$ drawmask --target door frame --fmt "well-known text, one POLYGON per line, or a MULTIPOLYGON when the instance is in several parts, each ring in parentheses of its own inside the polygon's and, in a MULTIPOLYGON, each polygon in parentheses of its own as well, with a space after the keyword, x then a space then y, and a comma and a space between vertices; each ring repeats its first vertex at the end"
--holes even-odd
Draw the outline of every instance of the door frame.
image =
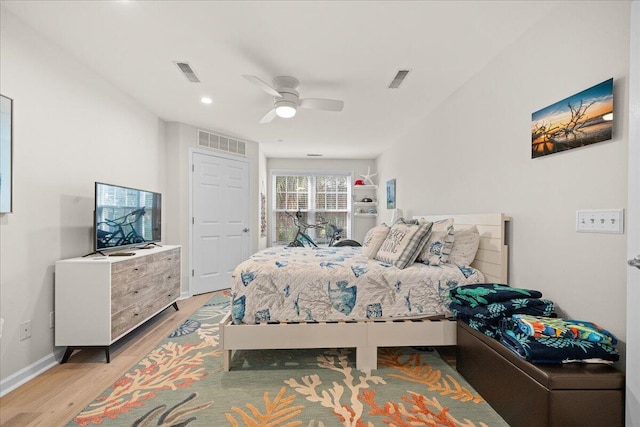
MULTIPOLYGON (((628 135, 628 156, 629 160, 628 179, 627 226, 627 259, 632 259, 640 254, 640 243, 637 238, 640 234, 640 122, 640 67, 640 1, 631 1, 630 26, 629 91, 628 118, 629 122, 628 135)), ((627 276, 627 311, 625 369, 626 373, 625 389, 625 418, 627 426, 640 426, 640 369, 637 365, 637 361, 640 356, 640 327, 638 323, 639 315, 637 311, 637 304, 640 297, 640 270, 633 267, 628 267, 627 276)))
POLYGON ((189 288, 188 292, 191 297, 193 295, 192 290, 193 273, 194 269, 193 262, 194 257, 193 246, 193 183, 194 155, 197 154, 237 161, 241 161, 247 163, 249 174, 249 195, 248 193, 250 211, 249 216, 249 245, 249 254, 255 253, 254 246, 254 226, 257 224, 253 224, 254 194, 255 189, 253 184, 254 176, 252 166, 252 162, 250 158, 229 154, 222 152, 189 147, 189 165, 188 169, 189 189, 189 202, 188 211, 189 233, 188 237, 189 241, 189 261, 188 282, 189 288))

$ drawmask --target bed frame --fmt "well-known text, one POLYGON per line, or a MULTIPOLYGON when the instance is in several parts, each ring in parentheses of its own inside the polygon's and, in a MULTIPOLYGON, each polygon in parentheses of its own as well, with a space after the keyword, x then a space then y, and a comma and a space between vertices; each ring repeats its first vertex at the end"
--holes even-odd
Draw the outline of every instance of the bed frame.
MULTIPOLYGON (((356 368, 363 371, 377 369, 377 347, 414 346, 429 346, 456 345, 456 320, 440 318, 381 321, 371 320, 356 322, 322 322, 270 323, 234 325, 229 312, 220 322, 220 342, 223 353, 223 369, 229 372, 232 352, 236 350, 324 348, 356 348, 356 368)), ((491 214, 431 215, 418 215, 413 218, 423 217, 433 221, 448 218, 454 218, 454 226, 469 225, 476 225, 480 233, 480 245, 472 266, 484 273, 486 283, 508 283, 508 261, 507 226, 511 218, 501 213, 491 214)))

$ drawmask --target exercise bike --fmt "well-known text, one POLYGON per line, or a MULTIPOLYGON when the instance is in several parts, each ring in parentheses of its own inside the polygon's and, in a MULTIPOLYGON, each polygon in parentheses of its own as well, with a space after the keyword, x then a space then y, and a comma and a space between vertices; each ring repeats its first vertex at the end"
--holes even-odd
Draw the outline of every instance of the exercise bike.
POLYGON ((318 247, 318 246, 306 231, 310 228, 319 229, 328 229, 326 234, 329 236, 328 247, 353 246, 362 246, 357 241, 349 239, 342 240, 344 230, 326 222, 322 222, 315 224, 308 224, 302 220, 302 213, 298 210, 295 215, 285 212, 286 215, 292 218, 297 230, 295 237, 287 246, 290 247, 303 247, 307 246, 312 247, 318 247))

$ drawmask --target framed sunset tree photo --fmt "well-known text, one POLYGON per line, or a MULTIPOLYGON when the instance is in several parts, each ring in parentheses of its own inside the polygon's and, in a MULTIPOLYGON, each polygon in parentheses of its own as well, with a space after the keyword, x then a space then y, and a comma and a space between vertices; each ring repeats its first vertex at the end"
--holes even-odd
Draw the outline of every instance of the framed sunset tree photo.
POLYGON ((537 158, 551 154, 584 146, 611 139, 613 130, 613 78, 603 82, 537 111, 532 114, 531 127, 531 144, 532 158, 537 158))

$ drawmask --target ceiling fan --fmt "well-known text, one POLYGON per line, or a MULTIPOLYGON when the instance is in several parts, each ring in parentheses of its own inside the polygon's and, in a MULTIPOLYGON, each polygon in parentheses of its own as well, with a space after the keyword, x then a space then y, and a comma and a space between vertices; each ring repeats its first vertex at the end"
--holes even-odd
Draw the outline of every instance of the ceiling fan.
POLYGON ((258 77, 251 75, 243 75, 243 77, 274 97, 274 108, 267 113, 260 121, 260 123, 270 123, 275 117, 290 118, 296 115, 297 107, 312 109, 330 111, 342 111, 344 105, 343 101, 338 100, 314 98, 299 98, 299 94, 297 90, 299 82, 296 78, 288 76, 281 76, 273 78, 273 86, 266 83, 258 77))

